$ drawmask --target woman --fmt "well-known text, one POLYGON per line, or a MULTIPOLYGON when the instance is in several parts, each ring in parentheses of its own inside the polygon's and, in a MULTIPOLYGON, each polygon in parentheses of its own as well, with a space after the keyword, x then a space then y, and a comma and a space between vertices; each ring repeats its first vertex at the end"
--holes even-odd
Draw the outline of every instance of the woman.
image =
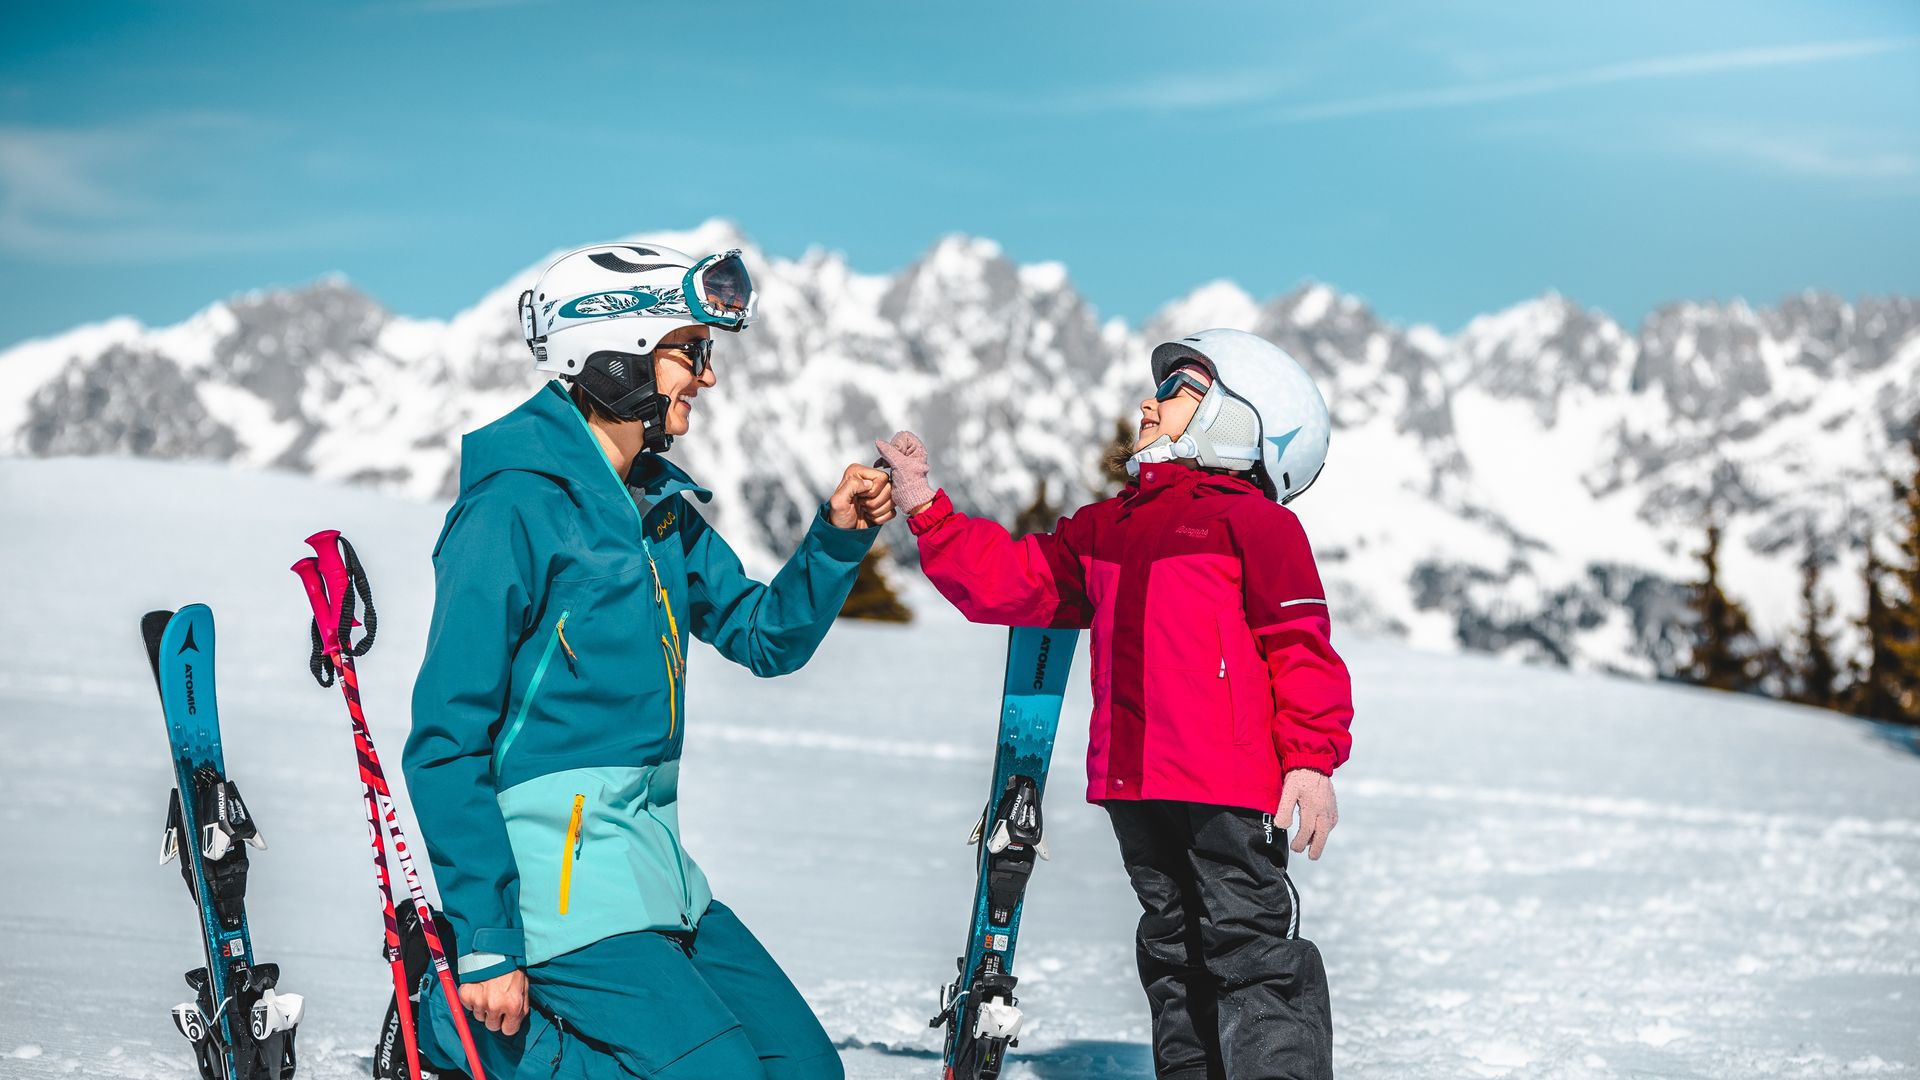
MULTIPOLYGON (((706 878, 680 842, 677 805, 689 634, 763 677, 792 672, 807 661, 841 606, 881 523, 893 516, 887 475, 853 464, 771 585, 753 581, 697 507, 712 497, 660 454, 689 430, 698 395, 716 386, 712 330, 742 331, 753 315, 753 289, 737 251, 698 260, 656 244, 603 244, 564 254, 520 300, 522 327, 539 369, 559 376, 513 412, 463 439, 460 490, 435 549, 436 603, 403 765, 456 945, 461 1002, 486 1029, 475 1034, 490 1076, 817 1079, 843 1076, 836 1053, 801 996, 737 917, 712 897, 706 878)), ((447 1065, 465 1060, 442 1002, 420 1007, 426 1056, 447 1065)))
POLYGON ((1088 746, 1089 800, 1107 809, 1142 913, 1136 957, 1151 1012, 1156 1076, 1167 1080, 1331 1077, 1331 1018, 1324 966, 1315 945, 1300 936, 1295 892, 1287 876, 1286 827, 1297 808, 1302 825, 1291 849, 1319 858, 1338 814, 1330 775, 1349 756, 1352 707, 1347 669, 1330 644, 1326 601, 1305 534, 1287 504, 1317 480, 1328 446, 1328 412, 1309 376, 1282 349, 1236 330, 1210 330, 1155 348, 1151 360, 1157 390, 1143 401, 1127 490, 1061 520, 1052 532, 1014 539, 996 523, 960 513, 929 484, 927 450, 909 432, 877 445, 892 469, 896 507, 908 514, 925 572, 945 597, 973 621, 1023 626, 1090 626, 1094 710, 1088 746))

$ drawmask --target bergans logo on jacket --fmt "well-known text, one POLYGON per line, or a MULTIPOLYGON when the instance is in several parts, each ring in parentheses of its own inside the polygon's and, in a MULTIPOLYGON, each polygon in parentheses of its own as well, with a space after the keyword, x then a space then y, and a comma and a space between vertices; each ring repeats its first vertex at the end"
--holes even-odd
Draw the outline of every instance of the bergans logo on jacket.
POLYGON ((770 586, 748 579, 733 551, 694 507, 711 495, 658 455, 642 454, 628 478, 618 477, 565 391, 553 382, 509 415, 462 440, 461 489, 435 549, 436 599, 426 656, 415 687, 405 771, 445 905, 463 948, 460 976, 469 982, 557 956, 620 932, 694 928, 712 898, 706 878, 680 842, 677 775, 685 734, 686 648, 694 636, 761 676, 786 673, 806 662, 832 622, 877 531, 837 530, 820 513, 792 558, 770 586))
POLYGON ((1089 627, 1093 709, 1088 754, 1089 800, 1169 799, 1272 811, 1278 803, 1283 770, 1303 767, 1331 773, 1349 754, 1352 707, 1348 673, 1330 644, 1326 601, 1307 540, 1295 515, 1267 498, 1249 481, 1172 463, 1143 465, 1138 481, 1122 493, 1063 518, 1052 532, 1013 539, 1000 525, 958 513, 944 493, 910 521, 927 575, 947 599, 974 621, 1027 626, 1089 627))

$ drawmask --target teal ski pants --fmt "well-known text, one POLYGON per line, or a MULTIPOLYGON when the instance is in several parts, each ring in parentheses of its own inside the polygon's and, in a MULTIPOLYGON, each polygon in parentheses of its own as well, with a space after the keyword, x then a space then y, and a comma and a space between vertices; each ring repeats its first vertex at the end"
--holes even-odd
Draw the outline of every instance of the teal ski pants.
MULTIPOLYGON (((844 1080, 840 1058, 808 1005, 766 950, 729 908, 715 900, 693 934, 639 932, 614 936, 527 969, 532 1010, 522 1031, 510 1039, 469 1020, 489 1080, 823 1080, 844 1080)), ((465 1062, 438 980, 429 975, 421 1006, 423 1054, 444 1068, 465 1062)))

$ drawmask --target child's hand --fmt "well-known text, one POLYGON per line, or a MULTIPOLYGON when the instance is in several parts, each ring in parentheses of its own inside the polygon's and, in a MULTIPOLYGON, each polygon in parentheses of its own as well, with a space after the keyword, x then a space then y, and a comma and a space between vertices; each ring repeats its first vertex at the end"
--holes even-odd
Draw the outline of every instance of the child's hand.
POLYGON ((1338 821, 1337 802, 1331 778, 1314 770, 1302 768, 1286 772, 1277 818, 1283 825, 1292 826, 1296 807, 1299 812, 1299 824, 1290 848, 1297 853, 1306 851, 1312 861, 1320 858, 1330 833, 1338 821))
POLYGON ((894 505, 899 512, 910 516, 925 508, 933 500, 935 492, 928 479, 929 466, 926 448, 914 433, 903 431, 896 434, 891 441, 876 441, 875 445, 891 474, 894 505))

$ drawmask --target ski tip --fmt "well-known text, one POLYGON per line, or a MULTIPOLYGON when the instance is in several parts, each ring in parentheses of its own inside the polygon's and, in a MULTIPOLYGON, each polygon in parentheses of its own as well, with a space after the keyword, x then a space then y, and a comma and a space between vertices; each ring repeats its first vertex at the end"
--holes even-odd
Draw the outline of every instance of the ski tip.
POLYGON ((158 689, 160 677, 159 668, 159 658, 161 642, 167 626, 176 613, 170 610, 154 610, 147 613, 141 618, 141 631, 145 643, 152 672, 158 689))

